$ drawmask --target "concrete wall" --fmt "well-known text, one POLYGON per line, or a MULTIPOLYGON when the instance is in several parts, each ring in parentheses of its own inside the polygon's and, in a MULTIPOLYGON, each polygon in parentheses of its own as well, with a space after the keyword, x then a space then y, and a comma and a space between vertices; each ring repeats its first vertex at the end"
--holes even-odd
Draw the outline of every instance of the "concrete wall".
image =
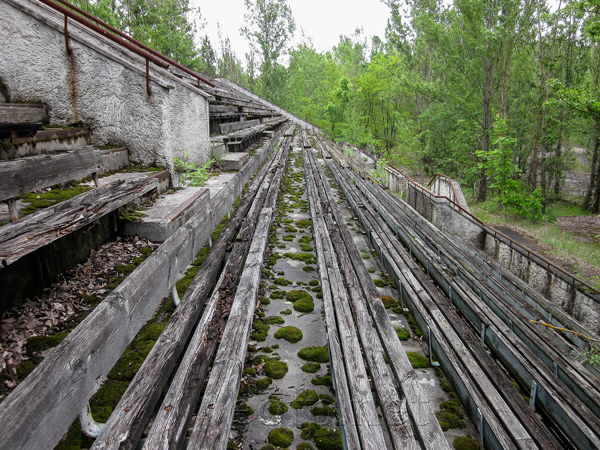
MULTIPOLYGON (((407 203, 438 228, 442 228, 479 248, 546 298, 551 303, 576 319, 587 329, 600 334, 600 294, 593 293, 567 273, 552 266, 538 255, 513 243, 499 234, 492 228, 479 223, 469 214, 461 210, 445 198, 437 196, 421 186, 409 181, 402 174, 388 169, 389 178, 388 185, 391 191, 403 193, 407 203)), ((550 318, 540 318, 545 321, 550 318)), ((442 187, 440 194, 444 192, 442 187)))
POLYGON ((209 130, 207 94, 182 80, 169 71, 150 64, 151 96, 146 93, 145 59, 71 20, 68 25, 72 55, 67 54, 64 38, 64 15, 34 0, 3 0, 0 4, 0 40, 2 47, 0 54, 0 80, 6 88, 10 102, 44 103, 47 107, 50 123, 67 124, 80 122, 90 127, 92 144, 109 144, 129 147, 132 162, 144 165, 156 164, 172 168, 173 157, 182 157, 187 150, 192 161, 201 163, 209 159, 209 130))

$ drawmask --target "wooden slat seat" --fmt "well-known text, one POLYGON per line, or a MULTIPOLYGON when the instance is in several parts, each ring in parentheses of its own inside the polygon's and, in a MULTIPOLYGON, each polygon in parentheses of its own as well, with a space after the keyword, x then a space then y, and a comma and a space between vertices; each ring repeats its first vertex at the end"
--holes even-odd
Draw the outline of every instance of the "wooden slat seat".
POLYGON ((71 199, 39 211, 24 218, 17 222, 13 222, 2 227, 2 232, 0 236, 0 266, 6 266, 16 261, 26 255, 54 241, 67 234, 82 228, 109 213, 143 195, 157 188, 158 180, 155 176, 129 181, 117 181, 84 193, 71 199))
POLYGON ((43 128, 43 122, 46 117, 45 108, 41 105, 31 104, 33 105, 23 104, 0 103, 0 133, 26 132, 39 130, 43 128))
POLYGON ((90 175, 94 176, 94 180, 97 181, 97 174, 103 168, 101 153, 96 147, 88 146, 74 150, 21 158, 5 161, 0 161, 0 201, 8 201, 12 221, 19 219, 15 205, 16 197, 26 193, 75 180, 80 180, 90 175))

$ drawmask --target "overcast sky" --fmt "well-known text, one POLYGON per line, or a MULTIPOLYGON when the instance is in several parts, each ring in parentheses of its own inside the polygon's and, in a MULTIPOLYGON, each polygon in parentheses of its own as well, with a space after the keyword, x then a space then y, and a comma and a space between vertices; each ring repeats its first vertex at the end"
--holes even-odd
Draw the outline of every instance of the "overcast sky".
MULTIPOLYGON (((292 43, 293 46, 300 41, 301 29, 304 29, 306 35, 312 38, 315 49, 322 52, 329 50, 338 43, 340 34, 352 35, 357 27, 362 27, 370 43, 370 37, 376 35, 383 39, 388 18, 390 14, 389 8, 379 0, 288 0, 296 25, 295 39, 292 43)), ((206 23, 202 35, 208 34, 213 48, 220 49, 217 24, 220 24, 223 35, 230 38, 233 50, 240 61, 245 62, 245 54, 249 49, 247 41, 241 34, 239 30, 244 26, 244 15, 246 11, 243 0, 192 0, 191 5, 200 7, 202 16, 206 23)))

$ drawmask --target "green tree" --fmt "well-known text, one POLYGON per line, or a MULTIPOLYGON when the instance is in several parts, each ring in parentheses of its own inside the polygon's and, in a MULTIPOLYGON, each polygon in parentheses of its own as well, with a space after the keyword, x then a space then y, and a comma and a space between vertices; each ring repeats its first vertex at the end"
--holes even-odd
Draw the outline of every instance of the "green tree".
POLYGON ((279 64, 279 58, 286 52, 287 44, 292 37, 295 30, 295 24, 291 10, 286 0, 244 0, 247 11, 245 17, 247 25, 240 30, 248 40, 252 49, 257 52, 260 59, 260 73, 261 93, 269 99, 273 99, 273 92, 281 88, 282 74, 279 64))

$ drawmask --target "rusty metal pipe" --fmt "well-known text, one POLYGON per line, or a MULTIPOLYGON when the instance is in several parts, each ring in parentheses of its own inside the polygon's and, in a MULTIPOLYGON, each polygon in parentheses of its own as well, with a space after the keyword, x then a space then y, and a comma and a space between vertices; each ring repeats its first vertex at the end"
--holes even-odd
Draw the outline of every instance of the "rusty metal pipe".
POLYGON ((152 54, 113 34, 108 32, 107 30, 101 27, 70 10, 58 4, 51 0, 39 0, 39 1, 60 12, 72 19, 101 34, 107 38, 121 45, 135 53, 151 61, 156 65, 162 68, 168 68, 169 64, 152 54))
MULTIPOLYGON (((174 66, 180 69, 211 87, 215 87, 215 84, 195 72, 173 60, 131 37, 98 18, 95 17, 84 10, 64 0, 56 0, 56 2, 60 3, 73 10, 99 25, 107 29, 130 42, 152 54, 174 66)), ((200 88, 199 83, 198 84, 198 88, 200 88)))

